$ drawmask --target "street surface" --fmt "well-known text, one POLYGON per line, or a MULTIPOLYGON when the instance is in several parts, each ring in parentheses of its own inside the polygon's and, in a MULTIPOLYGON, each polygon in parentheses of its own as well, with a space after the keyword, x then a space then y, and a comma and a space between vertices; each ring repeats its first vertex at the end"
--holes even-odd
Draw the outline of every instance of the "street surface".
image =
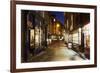
POLYGON ((77 60, 84 60, 79 56, 80 55, 71 49, 68 49, 65 43, 63 42, 65 41, 53 41, 50 45, 49 44, 47 49, 45 49, 47 50, 37 56, 34 56, 32 60, 32 61, 36 62, 40 62, 51 61, 69 61, 74 60, 72 61, 77 60))

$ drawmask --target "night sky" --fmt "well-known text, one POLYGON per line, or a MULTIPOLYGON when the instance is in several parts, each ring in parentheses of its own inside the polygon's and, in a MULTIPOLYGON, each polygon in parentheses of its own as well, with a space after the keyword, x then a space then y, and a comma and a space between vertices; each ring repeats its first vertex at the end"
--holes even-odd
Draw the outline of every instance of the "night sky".
MULTIPOLYGON (((55 16, 56 19, 63 25, 64 25, 64 12, 52 11, 49 12, 49 13, 54 16, 55 16)), ((33 18, 34 18, 30 12, 29 19, 28 17, 29 21, 35 22, 33 20, 33 18)))
POLYGON ((61 22, 61 24, 65 25, 64 24, 64 12, 50 12, 51 14, 55 16, 57 20, 61 22))

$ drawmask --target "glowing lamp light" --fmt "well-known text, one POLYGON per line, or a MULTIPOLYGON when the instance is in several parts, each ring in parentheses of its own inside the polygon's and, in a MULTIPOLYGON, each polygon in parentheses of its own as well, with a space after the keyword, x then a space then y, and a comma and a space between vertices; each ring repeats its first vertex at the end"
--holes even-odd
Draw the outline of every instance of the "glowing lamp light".
POLYGON ((55 20, 56 22, 55 17, 53 21, 55 22, 55 20))
POLYGON ((56 27, 60 27, 61 26, 57 23, 56 27))

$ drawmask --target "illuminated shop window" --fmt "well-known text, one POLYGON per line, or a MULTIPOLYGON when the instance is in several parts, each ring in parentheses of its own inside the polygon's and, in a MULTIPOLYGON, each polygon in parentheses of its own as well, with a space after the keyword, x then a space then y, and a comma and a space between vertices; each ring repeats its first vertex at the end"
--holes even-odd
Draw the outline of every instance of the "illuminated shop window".
POLYGON ((84 37, 84 43, 85 47, 90 47, 90 28, 89 30, 90 24, 85 25, 82 29, 83 29, 84 37))

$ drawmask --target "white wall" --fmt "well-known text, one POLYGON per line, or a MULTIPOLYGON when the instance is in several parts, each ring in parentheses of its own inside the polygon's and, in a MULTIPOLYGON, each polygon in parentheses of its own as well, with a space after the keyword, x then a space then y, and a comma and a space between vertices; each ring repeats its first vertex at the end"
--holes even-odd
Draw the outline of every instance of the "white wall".
MULTIPOLYGON (((10 0, 0 0, 0 73, 10 73, 10 69, 9 71, 10 67, 10 0)), ((98 37, 100 37, 100 32, 99 34, 100 28, 99 29, 100 25, 100 0, 31 0, 33 1, 52 2, 60 3, 64 3, 79 4, 93 5, 97 5, 98 7, 98 12, 97 16, 98 20, 97 25, 98 23, 98 37)), ((72 72, 77 73, 99 73, 100 71, 100 52, 99 54, 100 50, 100 44, 99 46, 100 41, 100 38, 98 38, 98 44, 97 48, 98 46, 98 52, 97 50, 98 54, 98 67, 96 68, 92 68, 76 69, 60 70, 47 71, 35 72, 34 73, 74 73, 72 72)), ((34 72, 30 72, 32 73, 34 72)))

